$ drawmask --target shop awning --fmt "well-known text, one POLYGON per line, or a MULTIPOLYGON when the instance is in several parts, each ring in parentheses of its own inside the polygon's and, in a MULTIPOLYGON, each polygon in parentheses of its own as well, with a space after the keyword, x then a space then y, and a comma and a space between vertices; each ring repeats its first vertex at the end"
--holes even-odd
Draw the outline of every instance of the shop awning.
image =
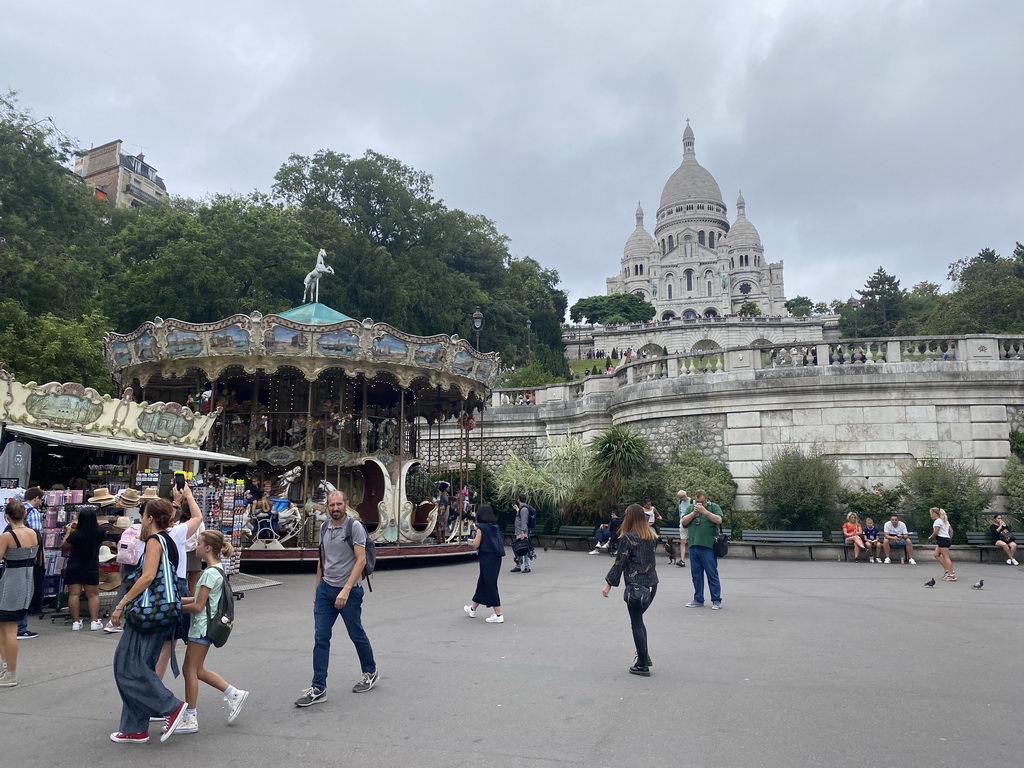
POLYGON ((4 427, 5 431, 44 441, 83 448, 131 454, 155 456, 177 459, 189 459, 230 464, 248 464, 252 461, 243 457, 209 451, 151 442, 33 427, 8 423, 4 427))

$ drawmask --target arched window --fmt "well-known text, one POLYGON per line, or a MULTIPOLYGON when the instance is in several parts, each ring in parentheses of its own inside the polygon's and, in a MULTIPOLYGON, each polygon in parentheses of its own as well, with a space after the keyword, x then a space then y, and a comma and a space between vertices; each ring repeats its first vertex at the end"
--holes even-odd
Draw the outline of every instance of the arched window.
POLYGON ((708 246, 714 249, 715 245, 715 232, 710 232, 708 236, 708 246))
POLYGON ((644 274, 644 267, 641 263, 641 265, 639 265, 639 274, 642 275, 644 274))
POLYGON ((668 283, 667 288, 667 299, 671 300, 673 297, 673 287, 671 283, 668 283))
POLYGON ((689 269, 685 271, 686 290, 689 292, 693 292, 693 270, 689 269))
POLYGON ((666 252, 666 244, 664 239, 662 239, 661 244, 661 249, 663 256, 666 252))
POLYGON ((675 246, 674 241, 673 235, 669 235, 668 240, 668 250, 671 251, 673 250, 675 246))
POLYGON ((705 244, 705 231, 701 230, 698 234, 698 241, 699 245, 704 246, 705 244))
POLYGON ((760 266, 759 255, 755 255, 755 266, 760 266))
POLYGON ((707 296, 711 297, 712 293, 712 281, 708 280, 706 285, 707 289, 707 296))
POLYGON ((735 267, 735 262, 734 258, 731 257, 730 260, 730 269, 734 269, 735 267))

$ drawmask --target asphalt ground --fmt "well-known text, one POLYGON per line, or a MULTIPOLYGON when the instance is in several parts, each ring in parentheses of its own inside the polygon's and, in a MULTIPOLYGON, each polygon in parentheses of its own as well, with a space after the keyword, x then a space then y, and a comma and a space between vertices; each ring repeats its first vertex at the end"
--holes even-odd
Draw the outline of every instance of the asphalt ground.
MULTIPOLYGON (((502 573, 499 583, 507 622, 485 624, 486 608, 473 620, 463 613, 478 575, 476 561, 379 569, 362 614, 382 678, 370 693, 350 692, 359 675, 356 653, 338 621, 327 701, 302 710, 292 703, 310 683, 313 577, 308 573, 274 573, 283 585, 251 591, 237 605, 236 627, 228 647, 211 650, 207 665, 252 693, 242 715, 229 727, 219 694, 202 685, 199 704, 200 732, 142 745, 113 745, 107 735, 118 726, 119 701, 110 662, 118 636, 31 621, 40 638, 21 642, 17 688, 0 689, 0 754, 2 766, 181 766, 206 762, 220 766, 358 765, 363 766, 820 766, 848 763, 864 766, 962 766, 1006 764, 1021 757, 1024 735, 1020 722, 1020 653, 1024 571, 1004 565, 957 563, 959 582, 922 586, 942 571, 923 550, 917 566, 726 559, 721 562, 725 610, 685 609, 693 590, 688 572, 659 561, 661 587, 646 617, 654 666, 650 679, 627 674, 634 654, 621 588, 605 600, 599 593, 611 558, 570 551, 543 551, 531 574, 502 573), (986 580, 981 592, 970 588, 980 577, 986 580)), ((180 697, 184 688, 180 678, 170 685, 180 697)))

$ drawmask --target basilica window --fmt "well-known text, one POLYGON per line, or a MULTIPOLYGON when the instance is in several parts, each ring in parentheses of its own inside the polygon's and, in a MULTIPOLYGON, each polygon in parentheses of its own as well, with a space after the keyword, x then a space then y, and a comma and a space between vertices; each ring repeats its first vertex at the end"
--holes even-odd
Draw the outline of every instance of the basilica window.
POLYGON ((693 291, 693 270, 687 269, 684 274, 686 283, 686 289, 689 293, 693 291))
POLYGON ((672 251, 675 247, 673 235, 669 235, 668 240, 668 251, 672 251))
POLYGON ((698 234, 698 241, 699 245, 704 246, 705 244, 705 233, 702 229, 698 234))
POLYGON ((664 239, 662 239, 661 244, 661 249, 663 256, 666 252, 666 244, 664 239))
POLYGON ((644 274, 644 265, 640 264, 642 265, 639 265, 639 274, 642 275, 644 274))
POLYGON ((708 236, 708 246, 714 249, 715 243, 715 232, 710 232, 708 236))
POLYGON ((735 267, 735 262, 734 258, 730 258, 730 269, 734 269, 735 267))
POLYGON ((752 290, 752 286, 747 282, 743 282, 739 287, 740 292, 745 295, 749 294, 752 290))
POLYGON ((673 287, 671 283, 668 283, 667 288, 667 299, 671 300, 673 297, 673 287))
POLYGON ((712 294, 712 281, 708 280, 706 284, 707 291, 706 295, 710 297, 712 294))

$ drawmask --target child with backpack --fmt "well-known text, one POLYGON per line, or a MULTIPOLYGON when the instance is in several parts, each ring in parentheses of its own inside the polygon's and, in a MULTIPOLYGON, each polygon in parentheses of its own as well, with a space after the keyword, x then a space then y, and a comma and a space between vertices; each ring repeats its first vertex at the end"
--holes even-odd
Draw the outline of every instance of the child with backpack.
POLYGON ((199 534, 196 549, 198 556, 207 562, 207 567, 199 578, 196 597, 182 597, 182 610, 192 616, 183 670, 185 681, 186 712, 175 733, 194 733, 198 731, 197 712, 196 708, 200 680, 222 692, 229 710, 228 723, 232 723, 240 713, 249 693, 231 686, 218 674, 205 668, 204 664, 211 645, 221 647, 226 641, 234 619, 233 600, 229 579, 221 563, 222 557, 230 557, 234 549, 219 530, 206 530, 199 534))

